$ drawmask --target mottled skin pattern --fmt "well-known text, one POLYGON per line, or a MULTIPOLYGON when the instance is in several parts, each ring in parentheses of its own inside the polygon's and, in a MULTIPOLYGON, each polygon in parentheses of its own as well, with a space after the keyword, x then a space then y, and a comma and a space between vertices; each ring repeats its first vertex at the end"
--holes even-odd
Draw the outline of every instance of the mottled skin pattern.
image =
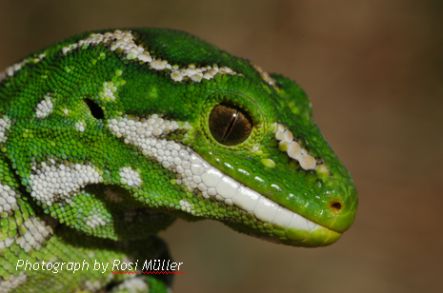
MULTIPOLYGON (((216 219, 239 231, 281 243, 299 246, 319 246, 334 242, 353 222, 357 204, 356 192, 351 177, 323 138, 313 121, 310 102, 298 85, 281 75, 272 74, 269 83, 249 61, 235 57, 185 33, 159 29, 132 29, 135 43, 149 50, 151 55, 182 67, 193 64, 197 67, 214 65, 230 67, 236 74, 218 74, 208 79, 175 81, 166 72, 152 69, 138 61, 124 58, 122 50, 110 50, 109 46, 101 44, 75 48, 65 54, 62 49, 87 37, 92 33, 77 36, 37 53, 21 68, 0 82, 0 118, 8 117, 11 126, 4 128, 4 139, 0 141, 0 183, 13 189, 16 195, 16 207, 0 213, 0 240, 21 238, 26 232, 22 225, 26 219, 37 218, 52 231, 38 246, 24 249, 19 239, 0 248, 0 280, 4 281, 23 273, 14 269, 18 259, 64 261, 82 260, 145 259, 168 256, 166 245, 154 235, 172 223, 177 216, 189 219, 216 219), (188 127, 163 135, 167 139, 188 147, 216 169, 281 206, 322 226, 312 232, 286 228, 261 220, 243 209, 212 198, 206 198, 176 181, 177 175, 109 131, 107 124, 109 119, 121 117, 146 118, 153 114, 188 127), (56 196, 52 202, 38 200, 32 196, 31 176, 37 167, 49 160, 56 164, 78 164, 94 166, 102 178, 99 184, 86 184, 67 197, 56 196), (220 103, 228 103, 247 113, 253 123, 251 135, 242 143, 231 146, 222 145, 212 137, 208 123, 211 110, 220 103), (275 122, 285 125, 317 161, 328 170, 304 170, 281 149, 275 137, 275 122), (137 171, 142 184, 132 187, 122 182, 120 171, 125 166, 137 171), (51 97, 52 107, 45 117, 36 118, 36 109, 47 94, 51 97), (105 82, 111 82, 115 87, 113 100, 102 96, 105 82), (98 224, 88 224, 86 218, 92 214, 100 216, 98 224), (102 112, 93 113, 86 100, 100 108, 102 112), (183 208, 182 199, 191 205, 192 211, 183 208), (80 120, 84 129, 80 132, 76 125, 80 120), (110 193, 117 196, 119 200, 111 200, 110 193)), ((97 289, 118 291, 118 284, 130 276, 86 271, 75 274, 27 271, 16 292, 88 291, 97 289)), ((150 292, 164 292, 171 279, 142 276, 150 287, 150 292)))

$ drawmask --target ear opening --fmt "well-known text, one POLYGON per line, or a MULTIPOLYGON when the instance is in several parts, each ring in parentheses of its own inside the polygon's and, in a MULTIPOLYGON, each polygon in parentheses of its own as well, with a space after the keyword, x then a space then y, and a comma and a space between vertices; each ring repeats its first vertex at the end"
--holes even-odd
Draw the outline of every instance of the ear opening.
POLYGON ((91 99, 87 98, 85 99, 84 100, 85 104, 87 105, 93 117, 99 120, 105 119, 104 118, 104 112, 100 105, 98 104, 94 101, 91 99))

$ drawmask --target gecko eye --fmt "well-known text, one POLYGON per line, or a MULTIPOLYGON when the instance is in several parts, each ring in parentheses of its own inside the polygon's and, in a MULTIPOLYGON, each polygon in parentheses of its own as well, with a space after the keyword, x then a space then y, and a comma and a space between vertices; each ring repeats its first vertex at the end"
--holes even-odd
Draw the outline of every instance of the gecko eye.
POLYGON ((212 136, 220 143, 226 145, 236 145, 246 140, 250 135, 252 128, 252 122, 249 116, 240 109, 229 105, 220 104, 215 106, 211 112, 209 118, 209 126, 212 136))

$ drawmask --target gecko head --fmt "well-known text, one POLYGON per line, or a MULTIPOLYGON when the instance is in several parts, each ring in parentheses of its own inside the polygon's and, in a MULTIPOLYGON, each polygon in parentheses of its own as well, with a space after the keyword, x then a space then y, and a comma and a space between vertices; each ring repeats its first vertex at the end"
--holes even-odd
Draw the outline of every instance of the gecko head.
POLYGON ((226 211, 223 221, 235 229, 251 234, 257 234, 280 242, 304 246, 316 246, 325 245, 335 242, 354 221, 357 204, 356 190, 349 173, 336 156, 320 132, 313 120, 310 101, 298 85, 292 81, 280 75, 268 75, 259 69, 260 80, 227 83, 209 95, 199 108, 200 118, 194 122, 190 136, 185 142, 209 166, 203 174, 198 174, 203 184, 203 194, 224 203, 223 208, 227 210, 234 209, 239 213, 232 215, 226 211))
POLYGON ((269 75, 243 59, 234 57, 208 44, 181 32, 158 30, 134 30, 135 40, 140 42, 139 47, 150 48, 140 59, 141 63, 120 75, 125 81, 116 94, 121 101, 124 115, 107 121, 111 132, 129 144, 136 146, 148 160, 153 160, 165 170, 168 186, 156 190, 152 185, 139 193, 149 205, 182 212, 184 216, 219 220, 239 231, 287 244, 305 246, 321 246, 334 242, 353 222, 357 206, 356 190, 350 175, 325 140, 313 120, 310 101, 297 84, 281 75, 269 75))

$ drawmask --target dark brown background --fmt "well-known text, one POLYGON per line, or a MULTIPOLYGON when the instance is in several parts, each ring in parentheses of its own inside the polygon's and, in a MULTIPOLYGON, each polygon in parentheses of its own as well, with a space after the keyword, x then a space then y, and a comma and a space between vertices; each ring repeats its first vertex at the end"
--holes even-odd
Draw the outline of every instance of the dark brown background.
POLYGON ((386 0, 339 1, 318 0, 238 1, 234 0, 200 1, 25 1, 1 0, 0 5, 0 68, 6 67, 30 52, 73 34, 90 29, 124 26, 156 26, 178 28, 195 34, 237 55, 249 58, 267 70, 283 73, 299 82, 312 98, 316 120, 333 147, 352 172, 360 194, 360 205, 356 223, 337 244, 326 248, 306 249, 282 246, 238 234, 218 223, 206 221, 191 224, 179 221, 162 235, 168 240, 175 259, 184 262, 185 275, 176 277, 175 292, 319 292, 323 290, 331 292, 443 292, 443 235, 442 231, 443 163, 442 115, 443 67, 442 1, 386 0))

